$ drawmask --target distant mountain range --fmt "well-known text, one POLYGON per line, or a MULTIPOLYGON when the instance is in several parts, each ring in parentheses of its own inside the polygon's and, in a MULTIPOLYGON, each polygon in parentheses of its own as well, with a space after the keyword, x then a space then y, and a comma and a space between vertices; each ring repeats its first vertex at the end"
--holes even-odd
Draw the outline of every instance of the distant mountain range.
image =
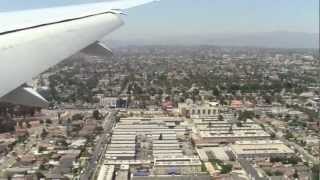
POLYGON ((256 47, 279 48, 319 48, 319 34, 314 33, 292 32, 267 32, 263 33, 215 33, 208 35, 199 35, 167 36, 159 36, 134 37, 136 38, 128 37, 126 40, 124 37, 119 40, 114 39, 116 45, 176 45, 206 45, 229 46, 252 46, 256 47))

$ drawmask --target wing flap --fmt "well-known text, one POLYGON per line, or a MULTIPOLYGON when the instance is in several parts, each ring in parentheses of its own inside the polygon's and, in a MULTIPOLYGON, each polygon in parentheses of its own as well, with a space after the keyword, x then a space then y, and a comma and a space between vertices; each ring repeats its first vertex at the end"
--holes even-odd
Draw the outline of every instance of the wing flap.
POLYGON ((49 104, 47 100, 45 99, 38 93, 33 89, 29 87, 18 87, 18 88, 12 91, 6 95, 1 98, 0 97, 0 102, 12 103, 12 104, 28 106, 33 107, 47 108, 49 104))
POLYGON ((98 42, 98 41, 94 43, 80 51, 83 53, 88 54, 86 55, 97 56, 107 56, 112 55, 112 50, 105 45, 100 42, 98 42))

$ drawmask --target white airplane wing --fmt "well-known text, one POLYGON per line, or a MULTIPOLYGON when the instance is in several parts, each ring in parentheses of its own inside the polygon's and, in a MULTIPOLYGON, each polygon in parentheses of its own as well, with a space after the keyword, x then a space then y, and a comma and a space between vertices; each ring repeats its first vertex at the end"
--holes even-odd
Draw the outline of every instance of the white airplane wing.
POLYGON ((130 8, 154 1, 156 0, 118 0, 100 3, 61 7, 13 12, 0 13, 0 102, 2 97, 47 69, 64 59, 96 42, 114 30, 120 27, 123 23, 121 18, 122 10, 130 8))

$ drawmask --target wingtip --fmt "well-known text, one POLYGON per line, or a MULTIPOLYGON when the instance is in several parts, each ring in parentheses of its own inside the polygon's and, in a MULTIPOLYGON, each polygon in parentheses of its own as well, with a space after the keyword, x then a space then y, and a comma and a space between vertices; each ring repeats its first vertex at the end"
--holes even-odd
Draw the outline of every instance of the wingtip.
POLYGON ((132 8, 146 4, 154 2, 158 2, 161 0, 125 0, 121 1, 118 1, 126 4, 123 7, 123 9, 127 9, 132 8))

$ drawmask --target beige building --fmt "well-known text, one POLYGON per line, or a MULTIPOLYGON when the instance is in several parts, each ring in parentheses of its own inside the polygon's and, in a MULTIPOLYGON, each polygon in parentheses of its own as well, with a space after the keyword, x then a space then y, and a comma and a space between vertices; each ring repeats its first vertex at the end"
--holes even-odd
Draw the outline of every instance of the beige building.
POLYGON ((164 157, 158 157, 154 159, 154 172, 156 175, 160 175, 177 174, 186 175, 199 174, 201 171, 201 166, 202 164, 200 160, 197 156, 193 157, 185 156, 168 156, 164 157))
POLYGON ((227 131, 219 131, 211 132, 201 131, 199 134, 200 139, 201 137, 201 143, 232 143, 236 141, 241 141, 256 140, 260 140, 269 139, 270 137, 270 135, 264 131, 262 130, 258 130, 256 131, 231 131, 233 132, 227 131))
POLYGON ((271 157, 286 157, 294 155, 294 151, 287 146, 281 141, 277 140, 271 141, 273 140, 265 140, 263 141, 240 141, 230 146, 233 153, 237 159, 267 159, 271 157))
POLYGON ((214 116, 219 114, 220 110, 219 104, 215 102, 205 102, 201 104, 195 104, 179 103, 178 105, 179 113, 184 116, 214 116))

